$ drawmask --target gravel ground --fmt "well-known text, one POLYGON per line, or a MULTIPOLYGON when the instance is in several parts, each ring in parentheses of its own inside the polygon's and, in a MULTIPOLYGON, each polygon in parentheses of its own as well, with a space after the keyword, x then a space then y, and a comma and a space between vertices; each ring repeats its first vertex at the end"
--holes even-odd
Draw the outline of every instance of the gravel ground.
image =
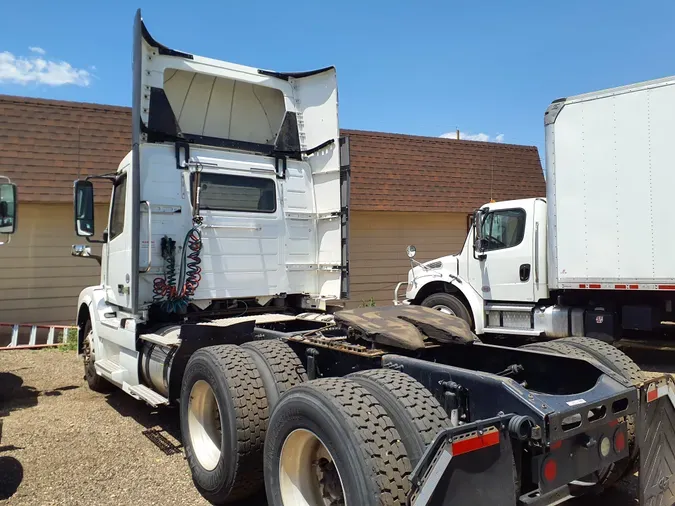
MULTIPOLYGON (((179 440, 180 432, 176 409, 156 410, 118 390, 106 395, 90 391, 82 377, 82 364, 74 353, 51 349, 36 351, 0 351, 0 416, 5 416, 0 452, 0 504, 15 505, 108 505, 131 504, 139 506, 160 504, 167 505, 209 505, 194 488, 179 440), (167 455, 144 434, 149 430, 157 432, 169 441, 175 453, 167 455)), ((592 498, 566 503, 572 506, 595 506, 599 504, 626 506, 637 504, 636 496, 637 478, 632 476, 628 481, 600 498, 592 498)), ((264 506, 264 500, 247 501, 247 506, 264 506)))

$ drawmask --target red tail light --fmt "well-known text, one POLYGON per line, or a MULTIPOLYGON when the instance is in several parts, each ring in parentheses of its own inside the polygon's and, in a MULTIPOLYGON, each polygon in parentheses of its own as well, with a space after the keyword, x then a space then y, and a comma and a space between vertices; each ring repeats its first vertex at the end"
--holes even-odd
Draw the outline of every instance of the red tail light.
POLYGON ((626 440, 624 432, 622 430, 618 430, 615 432, 614 439, 614 443, 615 451, 618 453, 623 452, 626 446, 626 440))
POLYGON ((554 459, 549 457, 545 462, 543 468, 543 475, 547 482, 552 482, 556 479, 557 475, 557 464, 554 459))

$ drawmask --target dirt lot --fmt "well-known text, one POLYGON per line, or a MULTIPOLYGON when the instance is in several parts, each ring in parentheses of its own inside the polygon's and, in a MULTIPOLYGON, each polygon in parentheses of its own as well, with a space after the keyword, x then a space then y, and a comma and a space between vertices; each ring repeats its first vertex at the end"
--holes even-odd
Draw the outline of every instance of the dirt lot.
MULTIPOLYGON (((177 413, 172 409, 155 410, 119 391, 104 395, 90 391, 83 380, 81 363, 72 351, 44 350, 40 351, 0 351, 0 415, 6 415, 0 450, 0 504, 15 505, 108 505, 133 504, 138 506, 160 504, 200 505, 207 504, 194 488, 182 453, 177 413), (169 445, 167 454, 148 438, 157 432, 169 445)), ((637 478, 632 477, 628 482, 600 498, 569 502, 570 506, 587 506, 601 504, 628 506, 637 504, 635 497, 637 478)), ((262 499, 247 502, 247 506, 265 505, 262 499)))

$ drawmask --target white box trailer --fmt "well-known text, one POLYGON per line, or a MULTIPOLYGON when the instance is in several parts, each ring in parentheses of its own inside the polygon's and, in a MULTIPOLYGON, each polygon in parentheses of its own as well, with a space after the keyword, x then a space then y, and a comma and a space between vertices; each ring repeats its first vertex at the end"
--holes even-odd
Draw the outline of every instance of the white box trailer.
POLYGON ((675 173, 673 169, 675 128, 675 78, 666 78, 577 96, 554 102, 545 114, 546 150, 546 175, 549 229, 548 242, 548 283, 550 289, 579 288, 580 284, 599 284, 605 289, 625 289, 629 286, 638 285, 645 289, 658 289, 658 284, 675 285, 675 265, 672 254, 675 249, 675 235, 668 232, 671 222, 671 193, 675 183, 675 173))
MULTIPOLYGON (((474 222, 461 253, 419 264, 409 271, 405 303, 426 305, 462 316, 478 334, 507 334, 539 338, 590 336, 610 340, 660 335, 675 326, 673 303, 675 287, 675 234, 668 233, 671 209, 669 195, 675 183, 672 157, 675 134, 675 76, 559 99, 552 102, 545 112, 546 196, 486 204, 474 214, 474 222)), ((399 303, 398 286, 394 301, 399 303)))

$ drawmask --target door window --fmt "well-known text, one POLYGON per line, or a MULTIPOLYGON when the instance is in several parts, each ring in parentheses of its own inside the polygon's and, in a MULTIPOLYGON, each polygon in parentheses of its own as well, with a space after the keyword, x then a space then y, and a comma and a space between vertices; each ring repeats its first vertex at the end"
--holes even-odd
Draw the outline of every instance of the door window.
POLYGON ((125 207, 126 195, 126 174, 124 174, 115 183, 112 201, 112 205, 109 229, 109 241, 121 234, 124 228, 125 207))
POLYGON ((487 247, 485 251, 490 251, 513 247, 521 243, 523 239, 525 228, 526 214, 524 210, 520 209, 509 209, 496 211, 489 213, 484 219, 482 226, 482 235, 487 241, 487 247))

